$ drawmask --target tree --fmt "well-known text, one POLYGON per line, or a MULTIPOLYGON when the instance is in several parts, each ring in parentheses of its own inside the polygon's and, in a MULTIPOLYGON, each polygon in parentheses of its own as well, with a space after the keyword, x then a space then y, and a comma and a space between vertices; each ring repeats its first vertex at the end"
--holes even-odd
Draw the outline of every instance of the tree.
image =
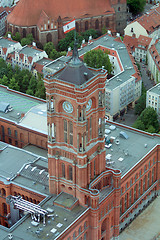
POLYGON ((35 77, 33 76, 32 76, 29 82, 28 88, 26 92, 27 94, 34 95, 34 94, 36 90, 37 85, 37 81, 35 77), (28 93, 31 92, 32 91, 32 93, 28 93))
POLYGON ((53 49, 55 50, 54 44, 51 42, 49 42, 44 45, 44 50, 47 54, 50 58, 50 55, 53 49))
POLYGON ((136 105, 135 106, 135 113, 136 115, 140 115, 142 111, 146 108, 146 94, 145 94, 141 95, 141 96, 138 100, 136 105))
POLYGON ((142 121, 140 120, 136 120, 134 124, 133 125, 134 128, 139 129, 144 131, 145 129, 145 127, 142 121))
POLYGON ((88 66, 95 68, 101 68, 103 65, 104 67, 108 72, 108 74, 111 74, 113 67, 111 63, 108 55, 107 52, 104 52, 100 49, 96 50, 92 50, 88 52, 84 55, 84 62, 87 63, 88 66))
POLYGON ((0 84, 7 86, 8 86, 9 82, 8 83, 8 79, 6 75, 5 74, 1 80, 0 78, 0 84))
POLYGON ((143 12, 146 2, 146 0, 127 0, 127 4, 129 8, 129 11, 135 15, 139 13, 143 12))
MULTIPOLYGON (((67 33, 65 37, 66 38, 61 39, 58 44, 58 47, 59 51, 68 51, 68 47, 71 47, 73 49, 74 44, 74 40, 75 32, 73 31, 71 31, 67 33)), ((80 34, 76 32, 76 37, 78 44, 78 48, 80 47, 83 39, 83 37, 79 35, 80 34)))
POLYGON ((155 110, 151 107, 147 107, 146 110, 145 108, 135 122, 133 126, 133 127, 143 130, 153 133, 154 132, 158 132, 159 128, 158 116, 155 110))
POLYGON ((147 129, 151 126, 153 126, 154 127, 156 132, 160 129, 159 128, 158 116, 155 110, 153 110, 155 109, 151 107, 147 107, 140 115, 138 118, 139 119, 144 123, 145 127, 145 129, 147 129))
POLYGON ((21 36, 19 32, 16 32, 14 37, 13 35, 13 40, 20 42, 21 40, 21 36))
POLYGON ((22 46, 28 45, 32 44, 31 43, 30 39, 26 38, 22 38, 21 43, 22 46))
POLYGON ((45 99, 46 97, 45 89, 43 80, 39 80, 37 84, 36 92, 35 95, 36 97, 45 99))
POLYGON ((20 88, 17 82, 16 81, 16 80, 13 76, 10 80, 9 87, 11 89, 18 91, 20 90, 20 88))
POLYGON ((85 40, 87 42, 89 38, 89 36, 92 36, 93 39, 96 39, 98 36, 98 32, 94 29, 88 29, 90 30, 86 30, 86 31, 81 33, 81 34, 85 40))

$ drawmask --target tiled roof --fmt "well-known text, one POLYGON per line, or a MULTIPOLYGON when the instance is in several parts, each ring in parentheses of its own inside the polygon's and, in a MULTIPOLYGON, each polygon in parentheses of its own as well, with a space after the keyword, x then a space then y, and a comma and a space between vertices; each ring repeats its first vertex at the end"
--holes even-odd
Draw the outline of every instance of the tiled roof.
POLYGON ((148 33, 150 34, 156 30, 154 29, 157 29, 159 27, 160 23, 160 6, 159 6, 156 8, 152 9, 148 12, 140 17, 134 20, 134 22, 136 21, 145 28, 148 33))
POLYGON ((33 26, 38 24, 41 15, 42 18, 45 15, 49 16, 52 19, 57 20, 59 16, 65 21, 70 19, 77 18, 81 18, 94 16, 105 15, 115 13, 114 9, 112 8, 109 0, 100 0, 102 1, 96 0, 79 1, 71 0, 63 0, 59 1, 53 0, 26 0, 21 0, 15 7, 12 12, 8 15, 7 20, 10 23, 14 25, 21 26, 33 26), (31 14, 31 10, 32 8, 32 12, 31 14), (44 11, 43 15, 42 11, 44 11))

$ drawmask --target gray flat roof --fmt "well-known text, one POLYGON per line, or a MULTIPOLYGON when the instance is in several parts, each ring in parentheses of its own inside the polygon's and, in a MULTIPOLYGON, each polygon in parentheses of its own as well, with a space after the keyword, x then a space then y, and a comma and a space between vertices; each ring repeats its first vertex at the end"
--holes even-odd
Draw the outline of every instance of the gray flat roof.
POLYGON ((132 128, 124 128, 123 125, 119 126, 114 130, 110 130, 110 126, 115 123, 110 122, 112 123, 107 123, 105 127, 111 131, 107 135, 107 140, 114 139, 112 144, 110 148, 106 148, 106 157, 108 158, 107 163, 108 161, 107 167, 110 167, 116 169, 120 169, 122 172, 122 177, 143 158, 147 154, 158 144, 160 144, 160 135, 154 136, 152 134, 148 135, 145 132, 141 131, 138 132, 133 130, 132 128), (128 136, 128 139, 124 138, 121 134, 121 137, 120 135, 121 130, 122 131, 128 136))
POLYGON ((150 92, 154 93, 158 95, 160 95, 160 83, 154 86, 148 90, 148 94, 150 92))
POLYGON ((2 38, 0 38, 0 46, 8 48, 9 47, 11 46, 9 45, 14 45, 18 43, 11 40, 2 38))
POLYGON ((47 58, 43 58, 36 62, 37 63, 43 65, 49 64, 50 63, 54 61, 52 60, 47 58))
POLYGON ((9 103, 13 110, 7 113, 4 113, 0 112, 0 117, 2 117, 9 120, 17 122, 19 122, 22 113, 26 113, 31 109, 36 106, 43 103, 44 102, 40 101, 37 97, 37 99, 25 94, 23 95, 18 92, 16 92, 8 91, 7 88, 0 87, 0 102, 4 102, 2 101, 9 103))
POLYGON ((43 50, 36 49, 32 47, 24 46, 19 52, 19 54, 22 53, 28 56, 34 57, 36 54, 40 54, 42 51, 43 50))
POLYGON ((0 142, 0 178, 4 181, 10 183, 15 183, 22 186, 22 187, 39 192, 39 194, 43 194, 48 195, 49 193, 48 184, 48 177, 49 179, 48 170, 48 159, 35 154, 30 152, 10 145, 2 142, 0 142))
POLYGON ((45 103, 41 103, 43 104, 40 104, 31 108, 20 122, 19 125, 25 127, 29 128, 42 133, 47 134, 47 104, 45 103))

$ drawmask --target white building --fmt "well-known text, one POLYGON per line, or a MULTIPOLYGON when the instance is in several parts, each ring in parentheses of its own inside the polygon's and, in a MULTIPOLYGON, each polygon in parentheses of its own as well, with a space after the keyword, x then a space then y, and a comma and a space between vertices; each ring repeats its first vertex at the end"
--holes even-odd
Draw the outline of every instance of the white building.
POLYGON ((155 109, 157 113, 159 118, 160 118, 160 83, 158 84, 147 91, 146 102, 146 107, 150 106, 151 107, 155 109))
POLYGON ((8 54, 12 53, 12 52, 21 50, 22 48, 21 44, 18 42, 13 41, 11 38, 7 38, 7 39, 1 37, 0 40, 0 57, 2 57, 6 62, 8 54))
POLYGON ((155 39, 156 39, 159 34, 160 36, 159 26, 160 28, 160 8, 159 3, 158 5, 154 7, 148 12, 147 12, 140 17, 128 24, 124 30, 125 35, 131 36, 134 34, 137 39, 140 35, 141 35, 155 39))
POLYGON ((154 79, 155 83, 159 83, 160 81, 160 40, 157 39, 155 43, 155 44, 152 45, 149 50, 148 55, 148 69, 151 73, 151 78, 154 79))

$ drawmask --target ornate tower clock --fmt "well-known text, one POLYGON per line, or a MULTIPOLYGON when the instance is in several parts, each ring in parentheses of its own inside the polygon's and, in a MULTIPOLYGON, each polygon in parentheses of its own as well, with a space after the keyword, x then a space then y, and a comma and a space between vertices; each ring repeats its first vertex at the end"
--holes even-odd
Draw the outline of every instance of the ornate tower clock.
POLYGON ((50 192, 53 193, 58 194, 63 191, 70 194, 79 199, 81 204, 85 205, 87 200, 85 193, 93 179, 105 171, 105 156, 104 139, 105 117, 105 82, 107 75, 107 71, 100 69, 101 70, 90 69, 85 66, 83 62, 79 59, 76 47, 74 47, 72 59, 70 61, 64 68, 53 75, 46 76, 44 80, 46 89, 48 112, 48 157, 49 179, 50 192))

